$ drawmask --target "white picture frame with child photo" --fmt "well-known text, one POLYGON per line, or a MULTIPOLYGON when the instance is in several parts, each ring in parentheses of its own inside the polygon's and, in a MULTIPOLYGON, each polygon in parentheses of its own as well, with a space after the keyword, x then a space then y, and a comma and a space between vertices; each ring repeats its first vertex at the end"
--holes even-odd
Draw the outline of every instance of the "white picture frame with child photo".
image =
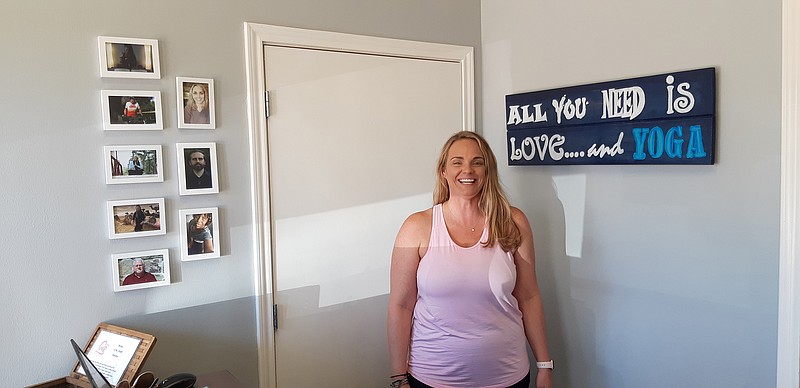
POLYGON ((179 211, 181 259, 183 261, 190 261, 216 258, 220 258, 220 244, 219 225, 218 208, 214 207, 210 208, 206 208, 184 209, 179 211))

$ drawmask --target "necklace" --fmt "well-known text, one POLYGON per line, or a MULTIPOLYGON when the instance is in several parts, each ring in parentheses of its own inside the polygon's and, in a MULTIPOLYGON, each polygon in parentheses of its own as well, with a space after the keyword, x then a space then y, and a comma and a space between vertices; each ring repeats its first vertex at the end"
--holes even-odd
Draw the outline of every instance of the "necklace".
MULTIPOLYGON (((450 209, 448 208, 447 210, 451 213, 451 217, 453 221, 463 228, 472 230, 471 231, 471 232, 475 232, 476 231, 476 227, 470 227, 465 225, 458 221, 450 209)), ((476 226, 480 224, 480 222, 479 222, 475 224, 477 225, 476 226)))

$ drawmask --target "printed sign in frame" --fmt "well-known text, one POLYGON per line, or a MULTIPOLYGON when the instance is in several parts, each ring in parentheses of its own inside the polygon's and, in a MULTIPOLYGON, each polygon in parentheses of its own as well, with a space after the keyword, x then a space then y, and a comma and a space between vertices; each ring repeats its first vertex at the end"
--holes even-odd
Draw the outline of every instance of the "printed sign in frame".
MULTIPOLYGON (((132 381, 137 376, 148 357, 151 350, 157 339, 153 335, 105 323, 100 323, 84 348, 83 351, 107 379, 112 384, 117 385, 121 380, 132 381), (111 361, 107 360, 108 353, 116 354, 111 361), (119 357, 117 356, 131 354, 133 357, 119 357)), ((84 387, 92 386, 77 360, 72 371, 66 380, 69 386, 84 387)))

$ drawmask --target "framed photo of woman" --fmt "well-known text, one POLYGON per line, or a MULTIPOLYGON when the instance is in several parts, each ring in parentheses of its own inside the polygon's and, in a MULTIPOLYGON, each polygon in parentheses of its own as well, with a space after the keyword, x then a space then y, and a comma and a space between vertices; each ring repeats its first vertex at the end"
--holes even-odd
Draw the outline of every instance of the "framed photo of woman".
POLYGON ((107 184, 145 183, 154 182, 163 182, 163 170, 162 145, 121 145, 119 146, 104 146, 105 178, 107 184))
POLYGON ((215 129, 214 83, 213 79, 182 77, 176 77, 177 113, 179 128, 196 129, 215 129))
POLYGON ((112 37, 98 36, 98 47, 101 77, 128 78, 161 79, 160 70, 158 40, 133 38, 112 37))
POLYGON ((220 257, 218 217, 218 208, 207 208, 185 209, 179 211, 181 246, 181 261, 190 261, 220 257))
POLYGON ((116 254, 112 255, 113 280, 114 292, 162 286, 170 284, 170 274, 169 253, 167 249, 159 249, 145 251, 116 254))

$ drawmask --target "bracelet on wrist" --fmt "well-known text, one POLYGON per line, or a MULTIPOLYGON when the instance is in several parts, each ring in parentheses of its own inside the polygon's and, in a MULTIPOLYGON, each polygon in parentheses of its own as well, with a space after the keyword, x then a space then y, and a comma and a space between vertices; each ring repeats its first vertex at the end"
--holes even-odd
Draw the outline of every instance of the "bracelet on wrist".
POLYGON ((536 364, 537 368, 540 369, 548 369, 553 370, 554 368, 554 362, 551 358, 551 360, 542 362, 537 361, 536 364))
POLYGON ((409 382, 407 375, 406 377, 399 378, 392 381, 389 386, 391 388, 399 388, 410 383, 409 382))

